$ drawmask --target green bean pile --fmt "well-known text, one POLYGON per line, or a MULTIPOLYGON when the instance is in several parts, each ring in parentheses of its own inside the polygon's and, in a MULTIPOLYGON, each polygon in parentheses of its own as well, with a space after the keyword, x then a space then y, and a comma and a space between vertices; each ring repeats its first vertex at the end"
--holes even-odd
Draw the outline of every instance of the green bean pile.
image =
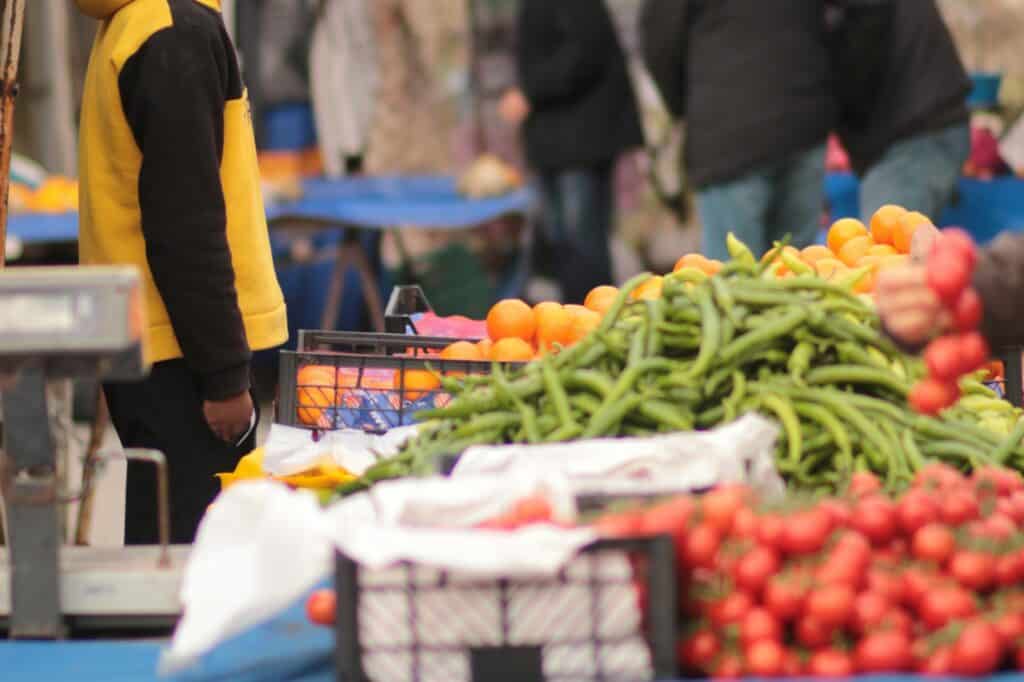
POLYGON ((923 417, 910 410, 906 397, 912 382, 924 373, 920 360, 901 353, 881 332, 875 310, 847 287, 810 276, 774 280, 743 246, 731 241, 735 258, 713 279, 687 269, 666 277, 660 299, 636 301, 629 295, 650 275, 642 275, 627 283, 595 332, 574 346, 509 373, 495 365, 492 375, 443 380, 453 397, 448 406, 417 415, 424 421, 422 430, 396 457, 380 462, 352 485, 357 488, 385 478, 434 473, 439 459, 480 444, 560 442, 584 438, 633 436, 716 427, 751 411, 777 418, 782 427, 776 465, 793 487, 832 491, 846 482, 854 471, 872 470, 894 489, 906 484, 927 459, 943 460, 966 470, 992 462, 1024 469, 1024 422, 1019 411, 975 379, 965 381, 962 402, 938 418, 923 417))

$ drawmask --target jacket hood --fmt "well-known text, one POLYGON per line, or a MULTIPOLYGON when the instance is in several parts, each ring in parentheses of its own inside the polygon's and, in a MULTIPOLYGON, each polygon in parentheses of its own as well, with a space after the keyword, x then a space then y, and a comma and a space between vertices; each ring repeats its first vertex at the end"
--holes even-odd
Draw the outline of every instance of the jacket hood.
POLYGON ((104 20, 134 0, 75 0, 75 2, 81 12, 98 20, 104 20))

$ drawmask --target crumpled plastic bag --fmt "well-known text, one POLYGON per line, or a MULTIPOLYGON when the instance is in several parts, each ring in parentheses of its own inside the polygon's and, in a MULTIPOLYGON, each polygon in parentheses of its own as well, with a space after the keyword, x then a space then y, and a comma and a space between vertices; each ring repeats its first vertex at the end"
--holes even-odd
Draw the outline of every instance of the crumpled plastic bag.
POLYGON ((263 460, 263 468, 269 473, 276 476, 286 476, 307 471, 322 462, 325 457, 352 474, 359 476, 380 459, 396 455, 402 444, 416 433, 418 426, 411 426, 392 429, 384 434, 374 434, 354 429, 320 432, 273 424, 264 447, 266 453, 263 460))

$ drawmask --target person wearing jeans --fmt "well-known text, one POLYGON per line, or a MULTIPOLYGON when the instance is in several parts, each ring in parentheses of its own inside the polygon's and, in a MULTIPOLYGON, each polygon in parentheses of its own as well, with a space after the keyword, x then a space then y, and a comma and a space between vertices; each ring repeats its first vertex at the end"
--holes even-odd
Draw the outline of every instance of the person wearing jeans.
POLYGON ((581 303, 592 287, 613 282, 609 240, 613 227, 615 162, 622 153, 643 144, 642 127, 625 57, 608 10, 603 0, 523 0, 519 7, 517 56, 519 87, 506 93, 501 103, 501 113, 510 123, 521 124, 527 159, 539 178, 544 222, 555 252, 563 296, 568 302, 581 303))

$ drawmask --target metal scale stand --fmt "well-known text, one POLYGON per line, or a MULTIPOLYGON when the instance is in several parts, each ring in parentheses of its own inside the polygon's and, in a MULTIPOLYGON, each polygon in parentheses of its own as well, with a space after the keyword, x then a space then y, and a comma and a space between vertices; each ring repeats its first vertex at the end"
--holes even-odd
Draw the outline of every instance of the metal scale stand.
POLYGON ((158 468, 158 487, 153 496, 160 505, 161 545, 102 548, 63 545, 57 516, 65 501, 57 487, 55 450, 49 424, 45 386, 48 379, 86 377, 108 380, 134 380, 145 376, 142 342, 143 317, 139 273, 133 268, 87 267, 75 268, 11 268, 0 272, 0 373, 18 373, 15 385, 3 393, 4 448, 0 453, 0 495, 4 499, 8 547, 0 547, 0 629, 19 639, 57 639, 86 630, 161 629, 173 625, 181 611, 178 595, 188 546, 168 547, 169 523, 165 461, 161 452, 128 450, 125 458, 148 461, 158 468))

